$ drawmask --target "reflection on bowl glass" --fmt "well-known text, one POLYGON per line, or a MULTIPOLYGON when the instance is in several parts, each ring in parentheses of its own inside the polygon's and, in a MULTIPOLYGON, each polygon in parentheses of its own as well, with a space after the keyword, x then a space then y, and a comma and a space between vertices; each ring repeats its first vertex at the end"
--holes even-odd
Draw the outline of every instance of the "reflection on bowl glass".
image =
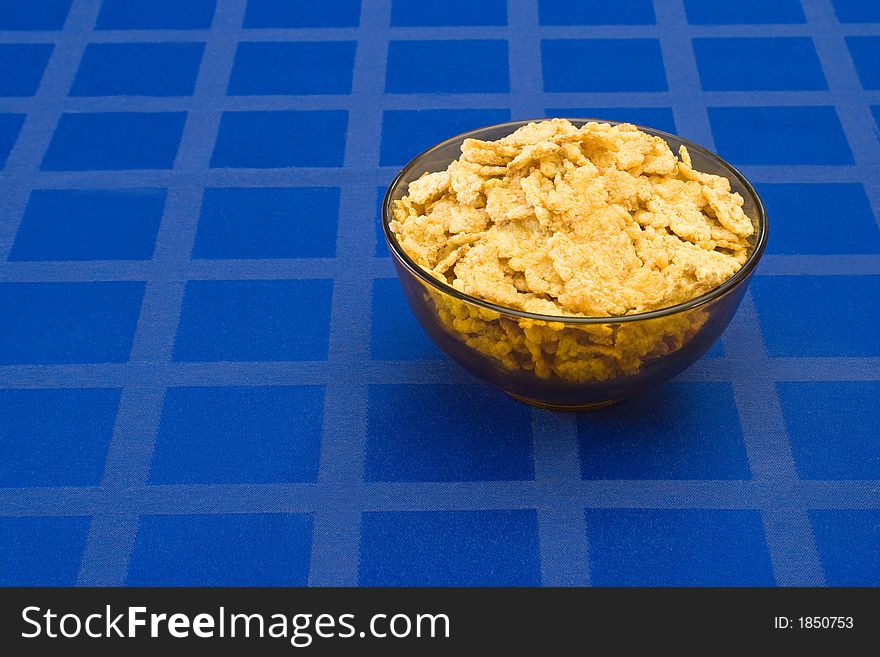
MULTIPOLYGON (((428 274, 403 251, 390 227, 392 203, 406 194, 409 183, 427 172, 442 171, 459 156, 462 142, 469 138, 490 141, 506 136, 530 121, 516 121, 478 129, 444 141, 416 157, 399 173, 388 188, 382 206, 383 229, 407 302, 423 328, 445 353, 476 376, 495 385, 519 400, 543 407, 575 410, 601 407, 673 378, 701 357, 722 334, 739 305, 750 278, 764 250, 767 237, 767 222, 764 207, 753 187, 738 171, 714 154, 687 140, 642 126, 640 130, 663 138, 675 153, 681 144, 687 146, 696 170, 725 177, 744 200, 743 209, 756 225, 747 262, 732 277, 706 294, 671 307, 643 313, 614 317, 546 316, 505 308, 463 293, 428 274)), ((568 119, 578 127, 595 119, 568 119)))

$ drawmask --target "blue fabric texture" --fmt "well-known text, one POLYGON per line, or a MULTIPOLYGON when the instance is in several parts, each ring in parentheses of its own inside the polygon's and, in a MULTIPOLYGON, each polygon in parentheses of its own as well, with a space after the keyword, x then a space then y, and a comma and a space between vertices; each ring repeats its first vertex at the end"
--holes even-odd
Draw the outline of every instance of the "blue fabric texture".
POLYGON ((553 0, 0 0, 0 585, 880 585, 880 176, 880 3, 864 0, 639 0, 612 2, 553 0), (403 297, 382 238, 378 202, 399 167, 437 141, 481 125, 540 116, 586 116, 635 122, 680 134, 722 154, 754 181, 770 212, 767 253, 731 326, 706 357, 668 384, 592 415, 530 409, 473 379, 422 334, 403 297))

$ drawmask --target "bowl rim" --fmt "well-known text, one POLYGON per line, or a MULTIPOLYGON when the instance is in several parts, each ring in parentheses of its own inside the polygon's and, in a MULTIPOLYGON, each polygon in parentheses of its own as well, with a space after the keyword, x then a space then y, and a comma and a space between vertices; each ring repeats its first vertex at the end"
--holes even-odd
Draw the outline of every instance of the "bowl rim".
MULTIPOLYGON (((717 161, 730 170, 745 189, 754 198, 758 214, 758 234, 754 248, 746 261, 738 271, 720 285, 697 297, 668 307, 630 315, 586 316, 551 315, 528 312, 496 304, 464 293, 428 274, 402 249, 389 225, 391 195, 402 179, 426 156, 435 150, 487 130, 510 127, 514 130, 530 123, 546 121, 551 118, 532 118, 489 125, 464 132, 444 140, 426 149, 411 159, 397 174, 386 189, 381 206, 381 217, 384 236, 391 252, 405 268, 424 282, 441 292, 462 301, 502 314, 540 321, 573 324, 615 324, 666 317, 702 306, 719 298, 748 279, 756 267, 765 250, 768 234, 767 214, 762 200, 748 179, 735 167, 712 151, 689 140, 657 129, 636 124, 630 124, 647 133, 665 139, 670 137, 686 146, 689 151, 698 152, 717 161)), ((573 117, 554 117, 582 124, 593 122, 621 125, 625 122, 602 119, 573 117)))

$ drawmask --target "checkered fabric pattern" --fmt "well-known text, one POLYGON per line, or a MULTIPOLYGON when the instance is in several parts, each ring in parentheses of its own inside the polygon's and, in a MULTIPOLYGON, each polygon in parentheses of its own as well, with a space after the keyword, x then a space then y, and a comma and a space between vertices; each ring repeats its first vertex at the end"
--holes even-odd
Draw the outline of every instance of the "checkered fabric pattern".
POLYGON ((1 584, 536 585, 880 585, 880 141, 880 4, 869 0, 625 0, 0 0, 0 555, 1 584), (405 305, 379 232, 377 206, 382 190, 405 160, 440 139, 483 124, 544 115, 592 116, 633 121, 682 134, 729 159, 757 184, 772 217, 770 246, 739 312, 717 348, 672 383, 606 410, 580 415, 533 410, 476 381, 439 353, 420 331, 405 305))

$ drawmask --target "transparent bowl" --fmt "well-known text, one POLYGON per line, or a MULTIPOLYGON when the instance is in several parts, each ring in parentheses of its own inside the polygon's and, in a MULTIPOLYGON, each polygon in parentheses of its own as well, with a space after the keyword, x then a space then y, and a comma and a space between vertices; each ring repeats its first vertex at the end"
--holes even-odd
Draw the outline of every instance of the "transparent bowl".
MULTIPOLYGON (((465 294, 427 274, 402 250, 389 226, 392 202, 406 195, 408 184, 426 172, 442 171, 459 156, 464 139, 498 140, 531 121, 525 119, 477 129, 443 141, 412 159, 391 182, 382 204, 383 228, 395 268, 410 308, 427 334, 446 354, 470 372, 520 400, 540 407, 566 410, 597 409, 671 379, 698 360, 722 334, 737 309, 767 242, 767 220, 764 206, 751 184, 733 167, 712 152, 671 134, 640 126, 643 131, 663 138, 675 153, 683 143, 689 151, 696 170, 728 177, 732 189, 744 197, 743 211, 756 222, 749 259, 735 275, 706 294, 675 306, 644 313, 613 317, 546 316, 507 308, 465 294)), ((569 119, 576 127, 592 121, 618 123, 600 119, 569 119)))

